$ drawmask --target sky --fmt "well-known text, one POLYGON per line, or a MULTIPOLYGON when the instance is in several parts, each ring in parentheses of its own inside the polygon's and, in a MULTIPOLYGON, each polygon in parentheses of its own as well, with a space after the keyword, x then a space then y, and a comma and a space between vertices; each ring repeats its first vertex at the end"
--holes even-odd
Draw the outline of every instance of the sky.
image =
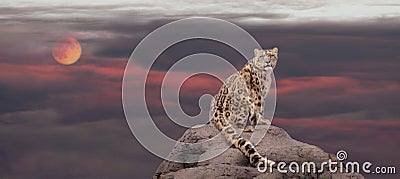
MULTIPOLYGON (((318 146, 332 154, 341 149, 346 150, 351 160, 372 162, 377 165, 393 165, 399 169, 400 127, 400 71, 400 3, 396 1, 293 1, 289 2, 277 1, 230 2, 222 1, 101 1, 18 1, 5 0, 0 6, 0 178, 150 178, 162 160, 145 150, 133 136, 128 126, 123 112, 121 91, 125 65, 137 44, 148 34, 164 24, 186 17, 213 17, 233 22, 247 31, 266 49, 277 45, 280 50, 278 65, 274 72, 277 85, 277 105, 273 124, 283 128, 295 139, 318 146), (51 49, 55 42, 64 37, 74 37, 82 44, 82 56, 78 62, 69 66, 60 65, 51 57, 51 49)), ((226 45, 207 40, 189 40, 174 45, 161 54, 151 71, 146 86, 149 109, 157 125, 166 134, 172 138, 178 139, 186 129, 167 120, 160 101, 160 85, 167 70, 179 59, 194 53, 212 53, 228 59, 237 69, 243 66, 246 60, 226 45)), ((202 94, 215 94, 221 82, 205 74, 191 77, 182 86, 180 100, 184 111, 192 115, 199 113, 198 100, 202 94)), ((138 64, 135 73, 143 73, 143 68, 138 64)), ((367 178, 379 178, 383 176, 368 175, 367 178)), ((399 178, 395 174, 386 178, 399 178)))

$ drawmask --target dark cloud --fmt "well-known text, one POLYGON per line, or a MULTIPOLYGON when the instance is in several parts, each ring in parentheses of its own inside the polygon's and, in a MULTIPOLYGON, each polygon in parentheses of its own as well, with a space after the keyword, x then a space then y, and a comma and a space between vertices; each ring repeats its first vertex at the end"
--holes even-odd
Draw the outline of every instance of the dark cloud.
POLYGON ((107 100, 104 100, 102 104, 96 106, 92 106, 88 108, 90 109, 81 110, 71 114, 66 114, 60 122, 60 123, 65 124, 71 124, 82 123, 91 122, 110 119, 116 118, 123 119, 124 117, 123 109, 122 108, 121 99, 117 98, 116 97, 115 102, 107 100))
MULTIPOLYGON (((399 56, 397 50, 400 45, 396 39, 400 37, 397 25, 390 23, 377 22, 353 23, 352 24, 327 22, 316 22, 312 23, 302 23, 291 25, 261 25, 257 26, 247 25, 242 26, 251 33, 261 44, 265 48, 276 46, 281 47, 280 55, 281 59, 290 59, 290 61, 286 60, 281 60, 278 65, 286 67, 275 71, 283 77, 298 76, 337 75, 344 75, 341 73, 356 72, 370 73, 373 72, 380 76, 384 75, 380 69, 385 68, 384 73, 395 73, 398 63, 399 56), (320 67, 310 69, 309 64, 320 67)), ((134 35, 138 35, 130 39, 123 37, 109 40, 105 39, 102 42, 108 41, 95 51, 96 56, 129 58, 134 46, 143 38, 145 34, 163 24, 171 21, 159 21, 154 23, 144 24, 128 24, 118 23, 102 24, 95 28, 107 29, 119 34, 134 35)), ((176 44, 165 51, 159 58, 159 63, 155 63, 154 70, 165 70, 172 64, 183 57, 194 53, 205 52, 219 55, 229 60, 237 67, 243 64, 237 60, 242 57, 225 45, 218 42, 214 42, 207 40, 190 40, 176 44)), ((395 78, 393 74, 384 76, 395 78)), ((92 43, 99 43, 98 40, 92 43)), ((81 29, 86 28, 82 25, 81 29)))
POLYGON ((199 75, 194 75, 191 77, 185 80, 181 87, 181 91, 179 93, 179 100, 182 110, 187 114, 191 116, 195 116, 199 114, 201 109, 198 103, 200 99, 201 96, 205 94, 215 95, 218 91, 219 90, 221 85, 222 85, 222 81, 221 81, 214 77, 207 74, 197 74, 199 75), (193 103, 197 103, 196 107, 193 103))
POLYGON ((104 57, 111 57, 124 58, 128 59, 132 51, 132 49, 127 45, 131 43, 125 43, 125 45, 117 46, 116 46, 109 48, 106 47, 102 49, 98 50, 98 52, 94 53, 94 55, 104 57))
POLYGON ((126 122, 123 118, 106 120, 94 123, 89 123, 78 125, 33 125, 31 120, 29 125, 0 125, 0 139, 5 142, 0 143, 0 157, 1 161, 0 166, 1 176, 7 178, 36 178, 40 177, 49 178, 63 178, 67 177, 80 178, 90 178, 94 177, 99 178, 109 177, 122 178, 148 178, 152 176, 152 172, 137 172, 140 171, 154 171, 160 160, 148 152, 137 143, 127 127, 126 122))
MULTIPOLYGON (((185 57, 193 54, 202 53, 207 53, 216 55, 225 59, 238 69, 246 63, 246 59, 237 51, 229 46, 225 44, 211 40, 197 39, 188 40, 177 43, 167 49, 160 55, 152 66, 152 70, 159 70, 166 71, 174 64, 179 60, 183 59, 185 57)), ((212 66, 209 67, 212 68, 212 66)))
POLYGON ((0 98, 2 102, 1 104, 0 102, 0 111, 1 113, 12 112, 30 109, 40 106, 43 106, 43 102, 39 103, 40 101, 44 101, 46 99, 47 95, 43 93, 39 92, 34 92, 26 93, 26 91, 21 89, 10 88, 10 87, 4 84, 0 84, 1 89, 0 94, 0 98))

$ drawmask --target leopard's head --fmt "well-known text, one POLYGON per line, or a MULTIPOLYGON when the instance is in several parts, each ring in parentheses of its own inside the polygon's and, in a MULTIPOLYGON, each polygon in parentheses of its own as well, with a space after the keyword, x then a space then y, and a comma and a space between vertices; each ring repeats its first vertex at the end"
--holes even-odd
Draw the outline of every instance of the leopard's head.
POLYGON ((267 70, 270 69, 274 69, 277 63, 278 57, 278 48, 274 47, 276 48, 264 50, 254 49, 254 52, 255 56, 253 60, 254 65, 259 69, 263 69, 267 70))

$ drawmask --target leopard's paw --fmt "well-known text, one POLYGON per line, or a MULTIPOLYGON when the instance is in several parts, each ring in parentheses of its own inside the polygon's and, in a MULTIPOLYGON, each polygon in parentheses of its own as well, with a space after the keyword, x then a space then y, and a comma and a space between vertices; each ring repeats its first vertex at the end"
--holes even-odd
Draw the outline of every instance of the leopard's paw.
POLYGON ((243 131, 244 132, 254 132, 254 127, 250 125, 248 126, 246 126, 243 131))

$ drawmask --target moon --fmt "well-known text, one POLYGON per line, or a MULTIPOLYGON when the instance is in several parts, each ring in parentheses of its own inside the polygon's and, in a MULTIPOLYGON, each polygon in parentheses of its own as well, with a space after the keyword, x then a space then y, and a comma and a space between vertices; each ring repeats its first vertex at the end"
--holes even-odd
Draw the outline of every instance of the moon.
POLYGON ((63 38, 58 41, 57 42, 53 47, 52 50, 52 55, 55 60, 61 64, 65 65, 69 65, 73 64, 78 61, 81 55, 82 49, 80 44, 76 39, 69 37, 67 38, 63 38))

